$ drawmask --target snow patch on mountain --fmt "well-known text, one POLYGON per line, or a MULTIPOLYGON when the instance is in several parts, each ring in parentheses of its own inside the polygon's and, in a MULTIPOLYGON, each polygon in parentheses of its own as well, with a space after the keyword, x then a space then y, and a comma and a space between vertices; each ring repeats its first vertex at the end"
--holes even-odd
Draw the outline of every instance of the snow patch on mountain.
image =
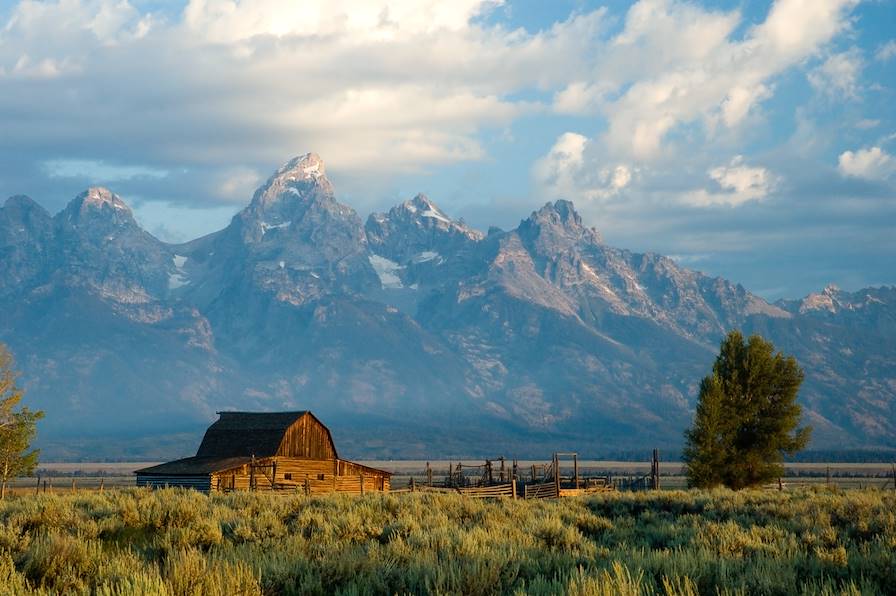
POLYGON ((282 223, 274 224, 270 224, 263 221, 261 224, 262 234, 266 234, 269 230, 276 229, 281 229, 289 227, 293 221, 287 221, 282 223))
POLYGON ((398 274, 399 271, 404 268, 397 263, 381 256, 372 254, 369 257, 369 262, 379 277, 382 287, 386 289, 399 289, 404 287, 398 274))
POLYGON ((168 282, 168 286, 169 290, 174 290, 189 284, 190 282, 188 278, 184 274, 180 272, 176 272, 169 275, 168 282))
POLYGON ((444 259, 442 259, 438 252, 432 251, 423 251, 412 258, 412 262, 417 264, 431 261, 438 258, 440 263, 444 259))
POLYGON ((428 209, 421 214, 422 217, 433 218, 443 222, 449 225, 452 221, 439 212, 432 209, 428 209))

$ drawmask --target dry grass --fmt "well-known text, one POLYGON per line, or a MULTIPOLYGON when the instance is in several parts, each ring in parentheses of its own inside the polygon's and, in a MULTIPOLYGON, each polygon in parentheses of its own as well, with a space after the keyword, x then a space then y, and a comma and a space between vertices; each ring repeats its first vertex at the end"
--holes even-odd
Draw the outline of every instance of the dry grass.
POLYGON ((896 492, 817 489, 792 492, 671 491, 611 494, 590 498, 553 501, 478 501, 452 495, 423 494, 308 497, 249 493, 207 496, 192 491, 127 489, 100 493, 24 496, 0 502, 0 593, 193 594, 533 593, 540 594, 662 594, 739 593, 787 594, 892 593, 896 564, 896 492))

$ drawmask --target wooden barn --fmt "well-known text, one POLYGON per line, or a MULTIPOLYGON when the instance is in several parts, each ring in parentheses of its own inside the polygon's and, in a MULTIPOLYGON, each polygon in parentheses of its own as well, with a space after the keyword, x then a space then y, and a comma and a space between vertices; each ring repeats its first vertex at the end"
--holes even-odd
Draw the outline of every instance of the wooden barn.
POLYGON ((339 458, 330 431, 309 411, 267 413, 247 412, 219 412, 219 419, 207 429, 196 456, 165 463, 136 471, 138 486, 162 487, 167 486, 187 487, 208 492, 221 492, 235 490, 284 490, 305 492, 311 494, 334 492, 362 493, 372 491, 389 491, 391 473, 339 458))

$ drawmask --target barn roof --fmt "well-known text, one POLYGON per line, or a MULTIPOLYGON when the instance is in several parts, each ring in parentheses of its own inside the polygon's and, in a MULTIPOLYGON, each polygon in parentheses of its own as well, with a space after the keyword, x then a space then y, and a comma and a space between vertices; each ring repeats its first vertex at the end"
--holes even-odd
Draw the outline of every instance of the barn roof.
MULTIPOLYGON (((292 411, 288 412, 219 412, 220 418, 208 428, 196 455, 198 457, 268 457, 276 455, 286 432, 291 426, 305 415, 309 415, 325 429, 324 425, 308 411, 292 411)), ((327 437, 335 452, 335 446, 327 428, 327 437)))
POLYGON ((141 475, 204 475, 241 466, 251 461, 252 457, 199 457, 193 456, 141 469, 135 472, 141 475))

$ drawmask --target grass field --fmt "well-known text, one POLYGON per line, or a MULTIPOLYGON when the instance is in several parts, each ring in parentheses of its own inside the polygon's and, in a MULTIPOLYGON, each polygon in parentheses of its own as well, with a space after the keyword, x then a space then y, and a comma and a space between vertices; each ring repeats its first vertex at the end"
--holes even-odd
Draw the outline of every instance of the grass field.
POLYGON ((19 496, 0 503, 0 593, 189 594, 359 594, 363 593, 538 594, 791 594, 893 594, 896 575, 896 491, 819 488, 790 491, 655 491, 553 501, 475 500, 453 495, 420 494, 310 497, 247 493, 207 496, 193 491, 124 489, 64 495, 48 494, 19 496))

